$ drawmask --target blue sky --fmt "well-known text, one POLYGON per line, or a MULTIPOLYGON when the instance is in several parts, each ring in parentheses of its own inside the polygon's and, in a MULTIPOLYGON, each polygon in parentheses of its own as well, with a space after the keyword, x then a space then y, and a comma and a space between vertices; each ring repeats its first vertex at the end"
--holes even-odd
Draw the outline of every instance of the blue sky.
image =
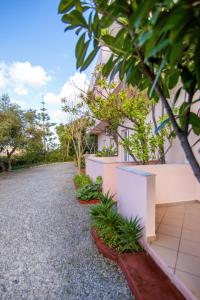
POLYGON ((73 31, 64 33, 65 24, 60 21, 61 16, 57 14, 58 0, 37 0, 33 1, 27 0, 1 0, 1 11, 0 24, 1 28, 0 35, 1 44, 0 51, 0 93, 8 93, 13 101, 17 102, 25 108, 40 108, 41 95, 44 95, 50 113, 55 122, 64 121, 64 114, 61 112, 60 97, 65 95, 73 98, 73 89, 70 82, 75 80, 77 85, 85 80, 90 78, 93 67, 92 66, 82 75, 76 74, 75 59, 74 50, 77 37, 73 31), (69 89, 71 91, 68 96, 69 89))

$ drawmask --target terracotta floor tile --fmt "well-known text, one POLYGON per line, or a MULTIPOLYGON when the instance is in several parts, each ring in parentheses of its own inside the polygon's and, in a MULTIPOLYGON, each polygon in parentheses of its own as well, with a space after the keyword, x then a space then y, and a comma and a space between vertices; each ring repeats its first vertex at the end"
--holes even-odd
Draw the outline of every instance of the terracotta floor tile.
POLYGON ((157 205, 156 209, 156 213, 160 215, 162 215, 166 213, 167 209, 167 207, 158 207, 157 205))
POLYGON ((182 239, 183 239, 196 242, 200 242, 200 232, 195 230, 189 230, 185 228, 183 228, 182 235, 182 239))
POLYGON ((184 210, 180 210, 182 211, 168 211, 165 213, 165 217, 170 217, 168 218, 175 217, 182 217, 183 219, 184 215, 184 210))
POLYGON ((160 258, 164 261, 166 265, 172 268, 176 267, 175 266, 176 259, 177 253, 176 251, 166 248, 153 244, 151 246, 152 248, 160 258))
POLYGON ((184 212, 185 210, 185 205, 181 204, 183 205, 173 205, 168 207, 167 212, 184 212))
POLYGON ((161 223, 158 229, 158 233, 164 234, 175 237, 180 237, 181 233, 181 228, 179 227, 168 225, 161 223))
POLYGON ((194 242, 182 239, 181 240, 180 247, 179 251, 184 253, 189 254, 196 256, 199 256, 200 258, 200 243, 198 242, 194 242))
POLYGON ((180 227, 182 227, 183 219, 183 217, 178 217, 180 216, 174 217, 167 217, 165 216, 162 221, 162 224, 170 225, 180 227))
POLYGON ((156 245, 168 248, 174 250, 178 251, 179 242, 179 238, 174 237, 167 235, 163 234, 159 234, 159 232, 156 236, 156 240, 153 243, 156 245))
POLYGON ((176 269, 175 273, 180 280, 188 287, 195 296, 198 299, 200 299, 200 277, 197 277, 187 273, 177 270, 176 269))
POLYGON ((190 230, 199 231, 200 233, 200 224, 199 220, 200 220, 199 218, 191 218, 193 217, 189 218, 185 217, 184 220, 183 224, 183 228, 185 228, 190 230))
POLYGON ((200 276, 200 257, 193 256, 186 254, 180 253, 179 252, 178 257, 176 268, 179 270, 187 272, 197 276, 200 276))
POLYGON ((191 222, 196 223, 196 225, 200 227, 200 214, 199 216, 193 215, 195 214, 187 213, 189 214, 185 214, 184 221, 188 222, 189 221, 193 221, 191 222))

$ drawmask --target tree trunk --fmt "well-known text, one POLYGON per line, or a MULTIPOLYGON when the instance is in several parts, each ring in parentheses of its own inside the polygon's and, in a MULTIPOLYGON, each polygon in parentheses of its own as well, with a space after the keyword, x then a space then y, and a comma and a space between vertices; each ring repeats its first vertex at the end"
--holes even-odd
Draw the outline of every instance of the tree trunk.
POLYGON ((12 170, 11 157, 12 156, 8 156, 8 172, 11 172, 12 170))
MULTIPOLYGON (((161 87, 157 82, 155 85, 155 90, 157 94, 160 98, 166 111, 171 122, 174 130, 181 143, 183 149, 187 159, 192 169, 195 176, 200 183, 200 167, 189 143, 187 137, 188 132, 184 133, 179 127, 176 121, 175 115, 174 115, 170 105, 167 99, 164 95, 164 93, 161 87)), ((155 75, 151 72, 151 70, 144 62, 144 58, 137 46, 136 47, 136 51, 141 60, 141 61, 145 75, 149 78, 150 82, 154 83, 155 79, 155 75)))
POLYGON ((8 166, 8 170, 9 172, 12 171, 11 157, 14 152, 15 152, 16 148, 14 147, 10 152, 7 150, 8 166))

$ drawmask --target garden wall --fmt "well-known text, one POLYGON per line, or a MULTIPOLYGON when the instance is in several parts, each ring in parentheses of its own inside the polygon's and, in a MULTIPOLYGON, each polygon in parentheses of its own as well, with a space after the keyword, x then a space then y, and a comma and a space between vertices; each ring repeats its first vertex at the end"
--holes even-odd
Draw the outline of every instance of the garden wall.
POLYGON ((120 162, 118 161, 118 157, 97 157, 92 155, 86 158, 86 174, 87 174, 93 179, 91 180, 95 180, 97 176, 102 176, 103 182, 103 192, 105 193, 109 191, 110 191, 111 194, 116 195, 117 191, 117 167, 122 166, 126 166, 133 165, 133 163, 129 162, 120 162))
POLYGON ((120 167, 117 168, 117 199, 119 212, 125 217, 129 218, 137 216, 141 217, 141 221, 145 228, 145 237, 148 238, 155 236, 155 204, 164 204, 189 201, 198 200, 200 201, 200 185, 194 176, 192 170, 188 164, 173 165, 147 165, 120 167))

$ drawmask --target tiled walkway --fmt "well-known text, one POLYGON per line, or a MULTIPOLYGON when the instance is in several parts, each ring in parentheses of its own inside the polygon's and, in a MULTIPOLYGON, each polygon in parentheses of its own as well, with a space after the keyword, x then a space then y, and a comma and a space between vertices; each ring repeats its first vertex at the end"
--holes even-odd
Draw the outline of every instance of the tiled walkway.
POLYGON ((200 202, 189 202, 191 203, 177 205, 157 207, 156 210, 156 240, 150 245, 168 266, 182 281, 192 292, 200 300, 200 202))

